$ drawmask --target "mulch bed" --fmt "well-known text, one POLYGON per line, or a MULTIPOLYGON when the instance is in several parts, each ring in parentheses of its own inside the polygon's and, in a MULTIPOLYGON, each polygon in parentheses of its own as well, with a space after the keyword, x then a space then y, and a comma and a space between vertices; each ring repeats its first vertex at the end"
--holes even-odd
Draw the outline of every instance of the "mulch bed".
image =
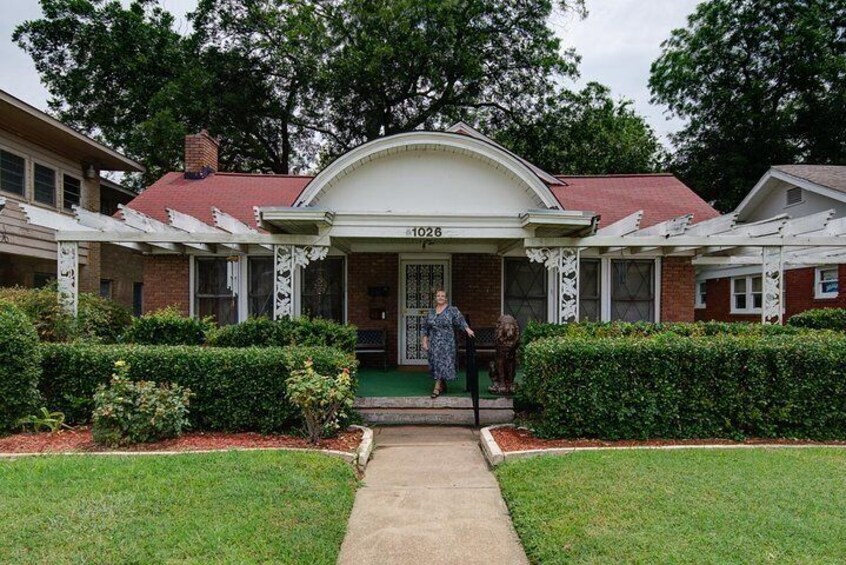
POLYGON ((361 430, 343 431, 336 437, 323 440, 316 446, 312 446, 305 438, 285 435, 263 435, 256 433, 243 433, 201 432, 187 433, 179 438, 112 449, 94 443, 90 428, 80 427, 70 430, 65 430, 59 433, 22 433, 0 438, 0 454, 9 453, 105 452, 112 451, 166 451, 179 452, 199 450, 214 450, 236 448, 277 448, 281 447, 308 448, 353 452, 358 448, 363 434, 361 430))
POLYGON ((814 441, 784 438, 773 439, 769 438, 749 438, 743 441, 736 441, 724 439, 709 439, 629 440, 607 441, 591 439, 543 439, 534 437, 531 430, 508 427, 494 428, 491 433, 501 450, 505 452, 555 448, 596 447, 619 447, 664 446, 731 445, 825 445, 846 446, 846 441, 838 441, 818 442, 814 441))

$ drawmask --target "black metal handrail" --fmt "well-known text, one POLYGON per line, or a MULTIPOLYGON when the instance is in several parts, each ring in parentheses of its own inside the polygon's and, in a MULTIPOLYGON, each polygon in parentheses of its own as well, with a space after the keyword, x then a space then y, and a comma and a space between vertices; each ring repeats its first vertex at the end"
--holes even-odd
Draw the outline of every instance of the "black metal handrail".
POLYGON ((479 427, 480 423, 479 406, 479 377, 476 357, 475 338, 468 335, 466 341, 466 381, 468 390, 471 396, 473 406, 475 426, 479 427))

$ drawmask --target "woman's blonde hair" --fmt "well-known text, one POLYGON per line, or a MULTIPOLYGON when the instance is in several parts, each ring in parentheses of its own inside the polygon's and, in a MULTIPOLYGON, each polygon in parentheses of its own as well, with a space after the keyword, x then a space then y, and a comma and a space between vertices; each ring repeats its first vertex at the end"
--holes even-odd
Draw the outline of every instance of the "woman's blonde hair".
POLYGON ((436 296, 439 292, 443 292, 446 296, 447 293, 446 290, 442 287, 437 287, 439 288, 436 288, 434 293, 436 296))

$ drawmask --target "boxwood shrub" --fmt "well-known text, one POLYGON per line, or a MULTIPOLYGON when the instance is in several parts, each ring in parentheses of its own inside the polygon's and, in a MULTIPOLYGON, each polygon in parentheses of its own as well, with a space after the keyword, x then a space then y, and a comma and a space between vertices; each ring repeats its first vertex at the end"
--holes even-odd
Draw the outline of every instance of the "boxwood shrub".
POLYGON ((536 432, 543 437, 595 438, 612 439, 685 438, 793 437, 817 439, 846 439, 846 338, 832 333, 754 337, 749 336, 681 337, 668 334, 648 339, 617 338, 591 339, 582 337, 541 339, 527 345, 524 352, 523 385, 519 393, 520 404, 537 408, 536 432))
POLYGON ((40 371, 39 362, 40 354, 37 334, 28 316, 19 308, 9 303, 0 301, 0 435, 11 431, 19 419, 35 412, 39 399, 37 387, 40 371))
POLYGON ((124 336, 123 342, 144 345, 200 345, 206 342, 207 334, 213 330, 214 324, 211 318, 198 318, 186 316, 174 307, 168 307, 133 319, 131 325, 124 336))
POLYGON ((304 317, 293 320, 286 318, 274 321, 264 317, 250 319, 238 324, 222 327, 212 332, 209 338, 209 345, 223 347, 242 347, 257 346, 261 347, 295 345, 318 346, 324 345, 337 348, 350 353, 354 352, 357 336, 355 327, 319 318, 310 318, 304 317))
POLYGON ((808 310, 790 317, 788 321, 789 326, 800 328, 815 329, 826 329, 841 332, 846 331, 846 309, 838 308, 830 308, 828 309, 816 309, 808 310))
POLYGON ((312 358, 317 371, 327 374, 335 374, 344 368, 355 369, 356 361, 352 355, 327 347, 245 348, 214 348, 191 346, 144 346, 132 345, 110 346, 71 344, 44 344, 43 349, 41 392, 50 408, 64 411, 70 423, 81 423, 89 420, 93 406, 92 398, 97 386, 108 382, 116 360, 124 360, 130 365, 130 379, 173 383, 190 388, 195 395, 192 399, 189 419, 194 429, 211 430, 272 432, 284 430, 299 423, 297 412, 286 399, 285 381, 290 371, 304 366, 306 360, 312 358))

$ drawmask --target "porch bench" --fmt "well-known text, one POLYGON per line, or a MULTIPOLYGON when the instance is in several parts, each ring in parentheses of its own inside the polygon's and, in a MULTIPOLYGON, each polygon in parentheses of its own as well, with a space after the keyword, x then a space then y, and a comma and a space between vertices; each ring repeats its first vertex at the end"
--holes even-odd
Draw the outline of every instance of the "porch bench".
POLYGON ((381 354, 383 363, 383 370, 387 370, 387 336, 385 328, 381 329, 357 329, 357 342, 355 348, 356 355, 363 354, 381 354))
MULTIPOLYGON (((492 355, 496 353, 495 335, 496 331, 496 327, 480 327, 474 328, 475 336, 475 347, 477 355, 480 354, 492 355)), ((465 360, 464 365, 466 367, 467 335, 465 331, 457 331, 458 344, 458 351, 457 359, 460 369, 462 357, 465 360)))

